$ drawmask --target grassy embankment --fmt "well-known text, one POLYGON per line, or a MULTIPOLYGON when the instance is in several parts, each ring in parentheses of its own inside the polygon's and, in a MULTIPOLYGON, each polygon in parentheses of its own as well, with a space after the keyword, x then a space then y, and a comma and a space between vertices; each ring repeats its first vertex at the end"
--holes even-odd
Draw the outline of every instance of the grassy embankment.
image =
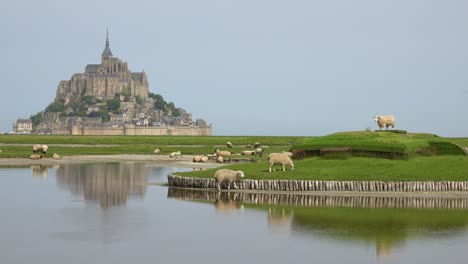
MULTIPOLYGON (((314 157, 295 161, 295 170, 283 172, 269 173, 266 157, 260 162, 253 164, 238 164, 225 166, 226 168, 244 171, 247 179, 292 179, 315 180, 361 180, 384 181, 468 181, 468 157, 463 155, 461 148, 450 143, 450 139, 442 138, 427 134, 414 134, 402 135, 391 133, 359 132, 351 132, 349 133, 339 133, 322 137, 301 139, 291 148, 313 150, 331 146, 335 147, 344 146, 350 146, 354 149, 376 151, 397 151, 411 154, 409 160, 394 160, 371 158, 326 159, 318 157, 314 157), (425 149, 431 149, 435 152, 420 152, 425 155, 439 154, 435 156, 423 156, 416 154, 425 149)), ((181 175, 205 178, 213 177, 215 169, 210 170, 181 173, 181 175)), ((457 139, 457 142, 467 142, 463 139, 457 139)))
POLYGON ((51 157, 54 152, 62 156, 85 155, 137 154, 153 155, 153 150, 159 147, 162 149, 161 155, 165 155, 171 152, 180 150, 184 155, 208 154, 213 153, 216 148, 228 150, 235 153, 246 149, 245 145, 257 142, 271 146, 268 152, 276 152, 287 149, 301 137, 236 136, 228 137, 208 136, 204 137, 190 136, 80 136, 37 135, 36 135, 0 135, 0 143, 7 144, 27 144, 27 146, 0 146, 0 158, 27 158, 32 152, 32 144, 59 144, 62 146, 49 146, 49 153, 44 157, 51 157), (225 144, 229 141, 234 144, 234 148, 228 149, 225 144), (87 145, 75 147, 76 144, 83 145, 87 145))

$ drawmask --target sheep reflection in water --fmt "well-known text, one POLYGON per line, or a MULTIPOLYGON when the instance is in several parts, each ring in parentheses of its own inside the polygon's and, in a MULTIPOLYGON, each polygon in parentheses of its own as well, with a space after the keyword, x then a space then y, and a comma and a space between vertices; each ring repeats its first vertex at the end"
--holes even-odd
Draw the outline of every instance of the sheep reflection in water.
POLYGON ((224 213, 229 213, 244 209, 244 207, 237 197, 238 194, 236 193, 231 194, 230 192, 218 192, 217 195, 216 201, 214 202, 214 206, 217 212, 224 213))
POLYGON ((30 167, 32 171, 33 176, 47 177, 48 173, 48 168, 45 166, 37 164, 34 164, 30 166, 30 167))

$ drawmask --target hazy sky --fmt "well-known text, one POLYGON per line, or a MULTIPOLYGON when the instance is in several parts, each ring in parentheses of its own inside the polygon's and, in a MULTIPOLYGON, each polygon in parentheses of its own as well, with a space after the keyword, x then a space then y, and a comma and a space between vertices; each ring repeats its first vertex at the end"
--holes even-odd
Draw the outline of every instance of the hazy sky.
POLYGON ((111 49, 114 55, 127 61, 132 71, 145 70, 149 78, 150 90, 192 112, 195 118, 203 118, 213 125, 213 133, 217 135, 321 135, 344 130, 362 130, 368 127, 377 128, 372 117, 377 114, 395 114, 398 128, 416 132, 430 132, 445 136, 468 136, 468 0, 444 0, 348 0, 298 1, 250 0, 92 1, 87 0, 73 1, 56 0, 28 1, 3 1, 0 11, 0 52, 1 100, 0 131, 11 131, 11 124, 19 117, 27 117, 44 109, 54 98, 59 81, 69 79, 73 73, 83 72, 87 63, 98 63, 105 44, 105 28, 109 27, 111 49))

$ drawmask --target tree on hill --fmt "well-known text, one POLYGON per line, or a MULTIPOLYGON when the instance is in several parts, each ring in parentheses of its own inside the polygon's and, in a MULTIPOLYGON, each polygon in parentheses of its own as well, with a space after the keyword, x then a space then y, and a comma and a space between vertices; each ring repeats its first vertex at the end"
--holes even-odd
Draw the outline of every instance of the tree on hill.
POLYGON ((65 109, 64 102, 60 100, 56 100, 50 104, 46 107, 45 112, 64 112, 65 109))
POLYGON ((120 101, 118 97, 115 97, 112 99, 107 100, 106 105, 107 110, 111 111, 115 111, 120 108, 120 101))
POLYGON ((31 116, 30 119, 32 120, 33 126, 34 127, 35 127, 41 123, 43 119, 42 114, 42 112, 40 112, 36 114, 31 116))

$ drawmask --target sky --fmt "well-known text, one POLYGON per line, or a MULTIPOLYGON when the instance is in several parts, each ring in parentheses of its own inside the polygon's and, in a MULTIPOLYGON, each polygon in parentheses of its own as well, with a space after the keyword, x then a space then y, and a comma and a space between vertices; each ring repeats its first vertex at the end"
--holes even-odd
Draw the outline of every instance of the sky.
POLYGON ((167 100, 193 113, 193 118, 202 118, 213 125, 213 135, 283 135, 316 136, 342 131, 377 129, 373 116, 391 114, 395 116, 397 129, 456 137, 468 137, 468 0, 319 0, 196 0, 75 1, 53 0, 32 1, 16 0, 3 2, 0 11, 0 67, 1 97, 0 131, 8 132, 17 118, 26 118, 44 109, 54 98, 59 81, 70 79, 74 73, 84 72, 86 64, 99 63, 105 44, 106 29, 109 28, 110 46, 114 56, 127 61, 131 71, 146 71, 151 92, 160 94, 167 100))

